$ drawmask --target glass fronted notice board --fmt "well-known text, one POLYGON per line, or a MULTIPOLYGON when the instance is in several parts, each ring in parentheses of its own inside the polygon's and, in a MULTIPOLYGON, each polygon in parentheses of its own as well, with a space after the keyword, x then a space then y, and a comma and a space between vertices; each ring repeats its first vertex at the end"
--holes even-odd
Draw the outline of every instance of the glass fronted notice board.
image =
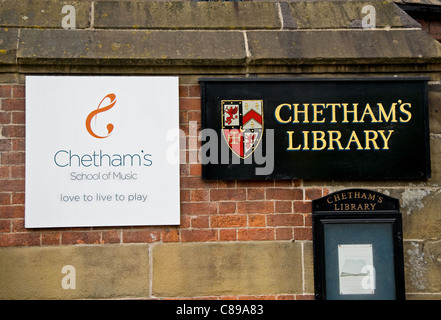
POLYGON ((393 198, 375 191, 360 189, 350 189, 336 192, 319 199, 313 201, 314 277, 315 297, 319 300, 405 300, 402 230, 402 222, 398 199, 393 198))

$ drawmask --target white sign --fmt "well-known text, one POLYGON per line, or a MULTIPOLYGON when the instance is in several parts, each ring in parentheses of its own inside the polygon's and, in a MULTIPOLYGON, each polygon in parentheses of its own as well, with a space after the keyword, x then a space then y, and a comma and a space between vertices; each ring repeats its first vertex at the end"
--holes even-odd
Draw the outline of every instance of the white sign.
POLYGON ((375 270, 373 264, 373 253, 372 244, 344 245, 338 245, 339 278, 340 294, 375 294, 375 270))
POLYGON ((166 140, 167 133, 179 129, 178 77, 66 76, 26 76, 26 181, 25 228, 54 227, 156 225, 176 225, 180 224, 179 179, 179 163, 167 160, 167 149, 171 143, 166 140))

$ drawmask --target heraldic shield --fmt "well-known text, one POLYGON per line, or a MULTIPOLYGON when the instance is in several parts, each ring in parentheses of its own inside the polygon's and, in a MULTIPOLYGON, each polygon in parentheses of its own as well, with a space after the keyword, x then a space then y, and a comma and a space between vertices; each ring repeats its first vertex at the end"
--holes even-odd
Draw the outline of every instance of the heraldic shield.
POLYGON ((254 152, 261 140, 263 132, 263 100, 222 100, 221 104, 222 112, 222 133, 230 149, 239 157, 245 159, 254 152))

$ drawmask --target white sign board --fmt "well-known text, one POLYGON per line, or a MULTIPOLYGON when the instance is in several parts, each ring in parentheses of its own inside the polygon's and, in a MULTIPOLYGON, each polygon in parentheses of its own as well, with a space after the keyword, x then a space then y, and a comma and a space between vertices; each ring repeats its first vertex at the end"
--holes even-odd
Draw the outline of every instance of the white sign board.
POLYGON ((167 133, 179 129, 178 77, 74 76, 26 76, 26 177, 25 228, 54 227, 163 225, 176 225, 180 223, 179 182, 179 163, 166 158, 171 143, 167 140, 167 133))
POLYGON ((340 294, 375 294, 375 270, 373 264, 373 251, 372 244, 353 244, 343 245, 344 244, 338 246, 339 278, 340 290, 340 294))

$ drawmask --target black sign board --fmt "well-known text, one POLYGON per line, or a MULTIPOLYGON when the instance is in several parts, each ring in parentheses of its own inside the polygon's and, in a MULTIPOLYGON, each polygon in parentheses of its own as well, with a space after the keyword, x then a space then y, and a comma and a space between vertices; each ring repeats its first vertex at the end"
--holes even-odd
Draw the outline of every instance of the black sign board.
POLYGON ((222 78, 200 79, 202 106, 202 139, 201 157, 203 166, 202 175, 204 179, 349 179, 353 180, 392 179, 425 179, 430 177, 427 78, 410 78, 330 79, 267 78, 227 79, 222 78))
POLYGON ((358 189, 350 189, 333 193, 313 201, 313 234, 315 298, 321 300, 405 300, 402 232, 402 222, 398 199, 370 190, 358 189))

